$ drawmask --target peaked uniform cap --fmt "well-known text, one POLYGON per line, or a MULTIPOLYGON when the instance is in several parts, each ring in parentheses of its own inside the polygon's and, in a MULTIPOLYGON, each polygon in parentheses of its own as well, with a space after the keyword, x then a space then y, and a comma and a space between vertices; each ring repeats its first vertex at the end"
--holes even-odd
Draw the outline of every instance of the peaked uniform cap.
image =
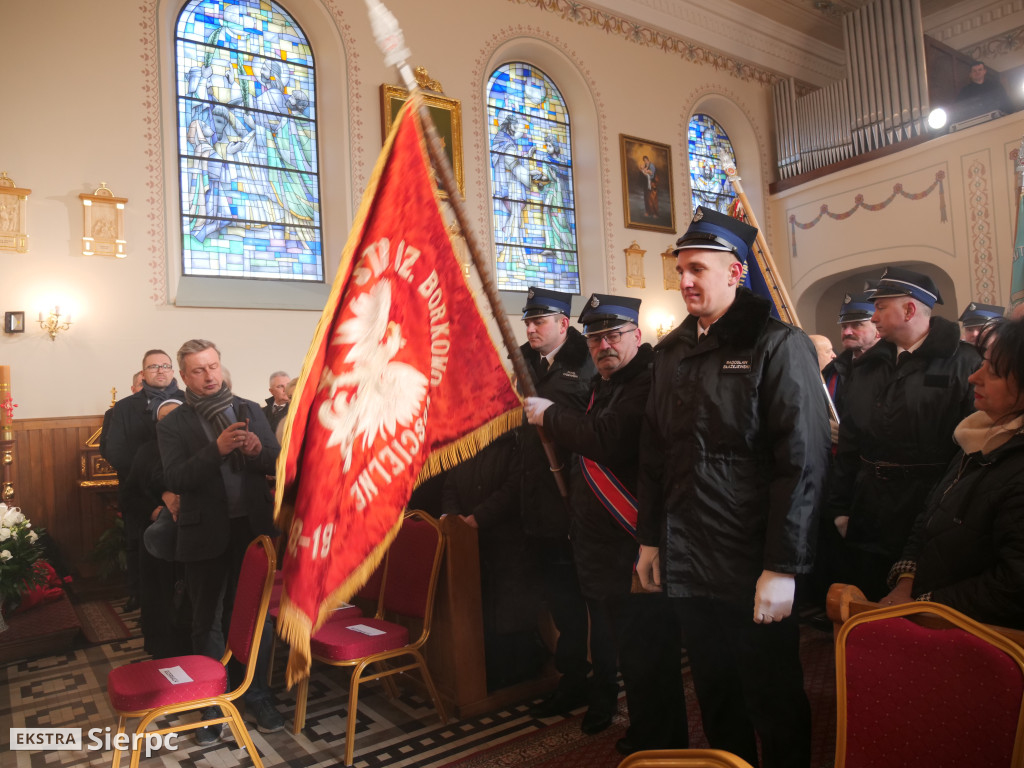
POLYGON ((544 288, 531 286, 528 290, 526 307, 524 305, 522 319, 532 318, 560 314, 570 317, 572 294, 566 293, 544 288))
POLYGON ((588 300, 578 319, 578 323, 584 325, 584 335, 613 330, 621 327, 630 323, 637 325, 641 300, 637 298, 600 294, 594 293, 588 300))
POLYGON ((932 279, 926 275, 907 269, 899 267, 887 267, 883 273, 871 301, 884 298, 907 296, 918 300, 930 308, 943 302, 940 294, 932 279))
POLYGON ((875 290, 871 289, 857 294, 846 294, 839 311, 838 324, 869 320, 874 312, 874 305, 870 302, 875 290))
POLYGON ((1005 307, 997 305, 991 305, 974 302, 971 302, 964 310, 959 319, 965 327, 973 327, 983 325, 994 319, 1003 317, 1005 313, 1005 307))
POLYGON ((757 236, 757 229, 739 220, 715 210, 699 206, 696 210, 688 229, 677 241, 673 253, 688 249, 717 250, 731 252, 740 262, 745 262, 751 253, 751 247, 757 236))

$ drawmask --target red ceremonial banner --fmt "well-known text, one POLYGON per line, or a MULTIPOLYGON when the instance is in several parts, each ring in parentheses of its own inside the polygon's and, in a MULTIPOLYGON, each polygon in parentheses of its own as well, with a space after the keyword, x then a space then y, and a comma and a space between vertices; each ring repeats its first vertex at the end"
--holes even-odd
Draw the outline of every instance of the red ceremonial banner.
POLYGON ((521 423, 521 404, 464 278, 437 203, 421 126, 411 98, 400 112, 366 192, 290 407, 278 466, 275 520, 288 539, 282 567, 284 580, 278 631, 291 646, 288 686, 309 673, 309 637, 333 609, 354 595, 374 570, 401 525, 402 513, 417 482, 470 456, 496 436, 521 423))

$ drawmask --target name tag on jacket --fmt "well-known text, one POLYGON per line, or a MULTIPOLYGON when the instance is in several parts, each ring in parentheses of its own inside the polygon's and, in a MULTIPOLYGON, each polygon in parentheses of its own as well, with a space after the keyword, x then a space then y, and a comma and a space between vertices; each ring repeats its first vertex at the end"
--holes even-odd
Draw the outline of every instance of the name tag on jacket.
POLYGON ((752 369, 751 359, 749 358, 735 358, 727 359, 723 362, 722 369, 722 373, 749 373, 752 369))

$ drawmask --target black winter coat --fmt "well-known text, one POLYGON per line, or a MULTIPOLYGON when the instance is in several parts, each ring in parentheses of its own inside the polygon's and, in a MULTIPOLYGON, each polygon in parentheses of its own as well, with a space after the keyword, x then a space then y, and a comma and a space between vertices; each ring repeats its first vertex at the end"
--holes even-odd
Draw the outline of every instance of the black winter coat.
MULTIPOLYGON (((630 362, 606 380, 597 375, 594 379, 594 400, 587 413, 557 406, 549 407, 544 414, 544 430, 560 447, 593 460, 608 469, 635 498, 637 489, 639 442, 645 408, 650 389, 653 351, 649 344, 643 344, 630 362)), ((637 552, 637 540, 620 525, 598 499, 582 476, 579 457, 572 464, 572 516, 570 536, 581 589, 585 597, 598 599, 630 593, 633 567, 637 552)))
POLYGON ((770 303, 741 288, 733 304, 697 344, 697 317, 690 316, 655 347, 652 385, 641 444, 638 539, 642 545, 661 546, 662 579, 670 597, 706 597, 751 606, 758 577, 764 569, 793 574, 810 572, 813 562, 818 507, 825 481, 830 443, 827 407, 814 347, 803 331, 770 317, 770 303))
MULTIPOLYGON (((521 463, 521 507, 524 530, 529 537, 566 538, 569 532, 568 510, 562 500, 535 427, 527 424, 524 416, 523 426, 518 430, 521 463)), ((538 395, 562 406, 584 412, 589 399, 591 380, 596 373, 585 339, 577 329, 569 327, 566 340, 546 373, 539 374, 541 355, 526 343, 520 348, 530 370, 534 373, 538 395)), ((561 461, 566 470, 563 474, 568 480, 568 469, 575 457, 562 454, 561 461)))
POLYGON ((915 597, 930 592, 932 600, 948 605, 980 621, 1024 630, 1024 434, 1018 434, 988 455, 977 453, 966 456, 961 452, 953 459, 946 474, 930 496, 925 512, 918 518, 903 558, 917 562, 912 592, 915 597))
POLYGON ((882 339, 853 363, 852 384, 846 390, 829 504, 830 516, 850 515, 846 540, 851 546, 896 560, 905 546, 915 519, 923 510, 925 501, 957 449, 952 437, 956 425, 974 410, 973 388, 967 380, 981 361, 974 347, 959 340, 959 327, 949 320, 933 317, 928 336, 912 357, 897 368, 896 346, 882 339), (899 465, 895 467, 879 466, 879 462, 899 465))

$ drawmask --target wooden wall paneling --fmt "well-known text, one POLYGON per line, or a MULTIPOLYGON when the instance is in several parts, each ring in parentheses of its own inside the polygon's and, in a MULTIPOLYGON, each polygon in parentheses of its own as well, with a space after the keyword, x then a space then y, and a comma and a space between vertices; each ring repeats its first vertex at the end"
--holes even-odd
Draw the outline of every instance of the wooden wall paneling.
POLYGON ((79 487, 80 452, 86 441, 101 424, 101 416, 16 420, 13 425, 16 444, 12 474, 15 482, 15 501, 35 526, 45 528, 54 541, 64 566, 77 576, 92 576, 96 570, 89 558, 97 538, 111 523, 112 515, 97 504, 93 494, 79 487))

